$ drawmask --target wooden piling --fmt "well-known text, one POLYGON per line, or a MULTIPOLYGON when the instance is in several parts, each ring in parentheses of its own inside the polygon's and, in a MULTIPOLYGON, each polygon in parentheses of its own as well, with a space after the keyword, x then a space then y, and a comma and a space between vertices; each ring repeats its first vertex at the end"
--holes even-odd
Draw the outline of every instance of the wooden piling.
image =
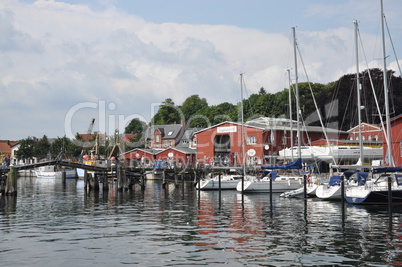
POLYGON ((99 192, 99 184, 98 175, 94 174, 93 178, 92 176, 92 181, 91 183, 92 187, 95 192, 99 192))
POLYGON ((122 166, 118 166, 117 171, 117 184, 118 184, 117 186, 119 191, 122 191, 123 189, 123 173, 122 166))
POLYGON ((178 175, 175 169, 174 172, 175 185, 176 189, 178 186, 178 175))
POLYGON ((84 171, 84 192, 87 192, 88 190, 88 173, 86 169, 84 171))
POLYGON ((62 177, 62 184, 65 185, 66 183, 66 172, 64 168, 62 171, 61 179, 62 177))
POLYGON ((141 190, 144 191, 145 189, 145 175, 143 172, 141 175, 141 179, 140 177, 141 181, 141 190))
POLYGON ((5 191, 5 195, 17 196, 17 181, 18 173, 16 168, 12 167, 11 168, 8 174, 7 175, 6 186, 5 191))
POLYGON ((87 176, 87 188, 88 192, 92 191, 93 187, 93 180, 92 173, 88 173, 87 176))
POLYGON ((103 192, 107 192, 109 191, 109 187, 108 180, 107 172, 103 172, 103 181, 102 188, 103 192))
POLYGON ((166 174, 164 169, 162 172, 162 185, 165 189, 167 187, 166 178, 166 174))

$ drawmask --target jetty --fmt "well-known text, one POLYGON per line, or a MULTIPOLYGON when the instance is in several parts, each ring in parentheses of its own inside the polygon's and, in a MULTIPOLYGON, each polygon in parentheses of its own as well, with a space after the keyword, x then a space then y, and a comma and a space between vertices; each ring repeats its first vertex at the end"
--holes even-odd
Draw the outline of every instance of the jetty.
MULTIPOLYGON (((188 166, 184 165, 180 167, 164 168, 156 168, 152 166, 147 167, 143 166, 127 166, 124 164, 104 164, 107 166, 95 166, 63 160, 50 160, 42 162, 17 166, 11 166, 0 169, 0 195, 17 195, 17 180, 19 171, 26 170, 32 170, 44 166, 55 166, 66 167, 84 170, 84 188, 86 192, 100 190, 100 184, 102 184, 102 191, 109 191, 108 181, 116 182, 117 190, 131 190, 133 186, 138 185, 145 190, 146 175, 151 174, 158 173, 164 187, 173 182, 177 187, 180 183, 191 182, 195 184, 203 177, 212 172, 216 173, 236 169, 242 169, 239 167, 214 167, 202 165, 198 166, 188 166)), ((65 171, 61 168, 61 179, 64 184, 66 180, 65 171)))

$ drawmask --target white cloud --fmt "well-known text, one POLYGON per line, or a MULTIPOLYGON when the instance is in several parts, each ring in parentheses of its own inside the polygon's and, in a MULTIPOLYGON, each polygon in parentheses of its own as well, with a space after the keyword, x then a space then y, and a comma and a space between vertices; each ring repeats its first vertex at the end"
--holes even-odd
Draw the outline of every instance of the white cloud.
MULTIPOLYGON (((101 11, 96 11, 87 6, 40 0, 32 4, 24 4, 15 0, 8 0, 0 3, 0 70, 0 87, 3 95, 0 104, 10 115, 0 121, 4 125, 11 125, 0 132, 0 138, 18 139, 31 135, 40 136, 46 133, 51 137, 64 135, 64 117, 70 108, 81 102, 90 101, 97 103, 101 100, 116 104, 116 110, 105 110, 111 116, 138 114, 148 119, 151 103, 163 101, 171 97, 176 104, 180 104, 188 97, 194 94, 207 98, 210 105, 225 102, 235 102, 240 99, 238 78, 240 73, 245 73, 249 93, 257 93, 262 86, 269 92, 276 92, 288 86, 286 68, 293 68, 291 30, 285 34, 272 33, 226 25, 199 25, 168 23, 159 24, 148 23, 141 18, 121 12, 112 7, 101 11)), ((335 80, 348 71, 353 64, 353 29, 339 27, 320 32, 297 31, 299 44, 310 81, 325 83, 335 80)), ((94 110, 78 114, 72 130, 84 132, 92 116, 97 116, 94 110)), ((371 50, 374 37, 366 35, 371 50)), ((304 71, 300 64, 299 73, 304 71)))

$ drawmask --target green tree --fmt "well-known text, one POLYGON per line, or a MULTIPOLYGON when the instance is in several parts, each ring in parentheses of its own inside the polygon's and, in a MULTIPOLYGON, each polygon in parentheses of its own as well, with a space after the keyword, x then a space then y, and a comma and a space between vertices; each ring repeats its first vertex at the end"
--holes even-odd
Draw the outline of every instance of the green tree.
POLYGON ((33 150, 33 156, 39 159, 42 159, 46 157, 50 151, 50 147, 51 147, 50 143, 46 135, 45 135, 34 145, 33 150))
POLYGON ((23 139, 19 141, 19 148, 16 152, 16 156, 18 160, 27 159, 32 159, 34 156, 34 146, 36 142, 36 138, 34 137, 28 137, 25 139, 23 139))
POLYGON ((180 122, 184 118, 179 108, 175 106, 175 105, 171 98, 167 98, 162 104, 159 109, 157 113, 154 116, 152 120, 153 124, 156 125, 172 124, 180 122))
POLYGON ((65 136, 61 138, 59 137, 51 144, 50 151, 53 158, 59 157, 64 158, 76 158, 80 155, 82 148, 78 146, 75 145, 70 139, 65 136))
POLYGON ((141 119, 135 118, 126 126, 124 133, 127 134, 139 134, 146 131, 147 125, 145 122, 140 120, 141 119))
POLYGON ((203 112, 208 108, 208 104, 206 99, 204 98, 200 99, 199 95, 193 95, 189 97, 183 102, 183 103, 180 108, 184 115, 186 121, 191 119, 192 116, 197 115, 203 115, 203 112))

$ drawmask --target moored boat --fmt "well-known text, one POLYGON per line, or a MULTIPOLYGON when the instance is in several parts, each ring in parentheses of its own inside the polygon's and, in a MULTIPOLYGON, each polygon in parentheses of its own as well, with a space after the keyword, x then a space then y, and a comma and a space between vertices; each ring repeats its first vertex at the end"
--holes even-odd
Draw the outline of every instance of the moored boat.
POLYGON ((204 179, 201 180, 197 183, 196 188, 202 190, 220 190, 218 189, 226 190, 230 189, 233 190, 235 189, 240 180, 241 182, 242 176, 240 175, 223 174, 220 178, 220 185, 219 182, 219 175, 215 175, 211 177, 204 179))
MULTIPOLYGON (((359 185, 355 186, 351 186, 346 189, 345 196, 347 202, 354 204, 386 204, 390 201, 394 203, 402 203, 402 174, 394 173, 389 173, 390 168, 382 168, 373 170, 374 173, 378 173, 381 174, 377 177, 366 181, 364 179, 359 185), (388 170, 388 172, 382 172, 388 170), (391 192, 391 195, 388 193, 391 192)), ((402 168, 393 168, 396 170, 401 172, 402 168)))
POLYGON ((337 200, 341 199, 341 176, 339 175, 333 175, 327 184, 323 184, 319 185, 318 186, 316 190, 316 196, 321 199, 333 200, 337 200))
POLYGON ((62 178, 62 173, 64 170, 66 174, 66 178, 77 178, 78 176, 77 172, 75 168, 62 167, 62 169, 58 170, 55 169, 57 168, 53 165, 48 165, 50 166, 44 166, 38 167, 35 171, 37 178, 48 179, 62 178))

